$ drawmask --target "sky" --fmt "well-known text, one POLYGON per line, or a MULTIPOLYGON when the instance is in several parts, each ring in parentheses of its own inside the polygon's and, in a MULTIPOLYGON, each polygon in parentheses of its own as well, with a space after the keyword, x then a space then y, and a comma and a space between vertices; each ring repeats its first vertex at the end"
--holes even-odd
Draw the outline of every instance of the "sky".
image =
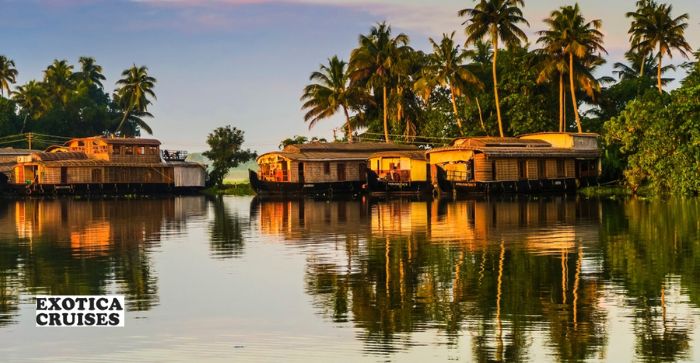
MULTIPOLYGON (((282 139, 295 135, 332 138, 333 130, 343 124, 340 116, 322 121, 310 131, 304 120, 299 99, 310 74, 334 54, 346 60, 356 44, 359 34, 367 32, 376 22, 387 20, 395 33, 402 32, 408 35, 414 48, 429 51, 428 38, 455 31, 459 39, 464 40, 462 21, 456 14, 458 10, 475 5, 472 0, 419 1, 415 0, 114 0, 0 0, 0 53, 14 60, 19 71, 18 84, 41 78, 43 70, 55 59, 66 59, 75 64, 80 56, 93 56, 104 68, 106 90, 111 92, 121 72, 133 64, 146 65, 157 80, 156 91, 158 98, 149 110, 155 117, 148 122, 166 148, 181 148, 194 152, 206 150, 206 135, 218 126, 232 125, 245 131, 247 147, 262 153, 276 148, 282 139)), ((600 75, 610 75, 613 63, 621 60, 629 46, 627 31, 629 22, 624 13, 634 9, 635 0, 579 0, 581 8, 586 19, 602 19, 608 63, 599 70, 600 75)), ((554 8, 574 2, 555 0, 525 0, 524 13, 531 25, 526 30, 532 43, 535 39, 534 33, 544 28, 542 21, 554 8)), ((694 50, 700 48, 700 0, 673 0, 674 14, 690 13, 690 24, 685 35, 694 50)), ((685 61, 679 55, 670 61, 675 64, 685 61)))

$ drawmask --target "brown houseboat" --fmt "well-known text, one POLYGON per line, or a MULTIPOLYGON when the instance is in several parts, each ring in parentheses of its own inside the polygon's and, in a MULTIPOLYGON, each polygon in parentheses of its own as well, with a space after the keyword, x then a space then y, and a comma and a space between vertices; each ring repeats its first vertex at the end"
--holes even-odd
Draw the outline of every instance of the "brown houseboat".
POLYGON ((376 152, 417 150, 415 146, 400 145, 388 143, 315 143, 288 145, 283 150, 266 153, 257 158, 259 172, 249 171, 250 182, 253 189, 259 194, 308 194, 317 195, 352 194, 361 192, 366 181, 367 166, 368 158, 376 152))
POLYGON ((72 139, 63 145, 50 147, 43 152, 33 152, 28 155, 19 157, 12 170, 9 187, 22 194, 39 194, 65 192, 70 193, 126 193, 180 191, 204 188, 206 171, 203 165, 184 161, 185 152, 164 152, 161 159, 160 141, 154 139, 103 137, 93 137, 72 139))
POLYGON ((596 182, 600 170, 599 151, 597 141, 598 134, 550 133, 538 133, 525 135, 515 138, 477 137, 460 138, 453 141, 449 146, 432 149, 427 154, 433 187, 442 192, 471 193, 560 191, 574 190, 580 185, 588 185, 596 182))

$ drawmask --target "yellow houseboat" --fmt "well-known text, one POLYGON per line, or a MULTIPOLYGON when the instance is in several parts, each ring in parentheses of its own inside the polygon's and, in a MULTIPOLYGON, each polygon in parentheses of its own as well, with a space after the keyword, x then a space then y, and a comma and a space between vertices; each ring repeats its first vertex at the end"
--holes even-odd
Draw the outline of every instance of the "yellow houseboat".
POLYGON ((370 156, 368 162, 369 169, 367 177, 368 187, 372 194, 382 194, 386 193, 395 194, 418 194, 423 192, 430 191, 431 185, 428 178, 428 167, 424 150, 400 150, 398 151, 384 151, 375 153, 370 156))
POLYGON ((572 190, 579 186, 595 183, 599 174, 600 167, 597 134, 551 133, 526 134, 517 138, 471 137, 455 139, 449 146, 432 149, 427 154, 433 186, 443 192, 472 193, 557 191, 572 190))
POLYGON ((250 183, 257 194, 313 194, 322 195, 359 193, 366 182, 367 163, 370 156, 376 152, 385 151, 396 151, 417 150, 415 146, 400 145, 388 143, 315 143, 288 145, 283 150, 266 153, 257 158, 259 172, 249 171, 250 183))
POLYGON ((53 146, 42 152, 33 152, 28 155, 18 157, 9 182, 11 188, 23 194, 68 192, 73 193, 113 193, 156 192, 204 188, 206 171, 203 165, 184 161, 185 151, 170 152, 164 151, 161 159, 160 141, 153 139, 105 137, 93 137, 72 139, 61 146, 53 146))

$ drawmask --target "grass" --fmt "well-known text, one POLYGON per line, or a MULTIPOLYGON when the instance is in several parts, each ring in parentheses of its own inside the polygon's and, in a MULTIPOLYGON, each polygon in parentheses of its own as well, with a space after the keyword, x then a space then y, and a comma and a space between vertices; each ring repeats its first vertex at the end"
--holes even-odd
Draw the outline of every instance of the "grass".
POLYGON ((224 195, 245 196, 249 196, 256 195, 252 188, 248 182, 237 182, 233 183, 229 182, 225 182, 220 188, 215 186, 204 190, 204 193, 215 195, 224 195))
MULTIPOLYGON (((579 190, 579 193, 587 197, 607 198, 612 199, 629 197, 633 195, 632 190, 626 186, 618 185, 609 185, 607 186, 599 186, 585 187, 579 190)), ((637 190, 636 196, 645 198, 654 196, 648 187, 642 187, 637 190)))

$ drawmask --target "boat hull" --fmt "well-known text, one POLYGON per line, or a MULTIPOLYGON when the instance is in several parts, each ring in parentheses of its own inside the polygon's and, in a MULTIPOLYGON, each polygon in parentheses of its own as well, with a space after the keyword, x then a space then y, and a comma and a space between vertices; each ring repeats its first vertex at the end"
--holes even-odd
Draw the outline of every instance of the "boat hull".
POLYGON ((249 178, 252 189, 259 195, 287 195, 291 196, 298 195, 324 196, 343 195, 349 195, 358 194, 363 192, 363 182, 359 181, 330 182, 318 183, 273 182, 260 180, 255 171, 249 170, 249 178))
POLYGON ((559 192, 561 193, 574 192, 581 186, 593 185, 594 181, 588 179, 582 180, 575 178, 542 179, 538 180, 500 181, 492 181, 486 182, 478 181, 450 181, 439 177, 436 185, 440 192, 450 194, 510 194, 521 193, 525 194, 532 193, 544 193, 559 192))
POLYGON ((174 188, 172 184, 160 183, 140 184, 142 183, 105 184, 93 183, 91 184, 70 184, 66 185, 56 184, 8 184, 7 189, 11 192, 20 195, 69 195, 73 194, 78 195, 107 195, 146 194, 192 192, 192 188, 181 189, 179 188, 174 188))
POLYGON ((409 181, 391 181, 378 178, 377 174, 373 170, 368 170, 367 177, 368 181, 367 186, 368 192, 372 195, 378 196, 389 195, 412 195, 431 194, 432 186, 428 181, 419 181, 415 182, 409 181))

